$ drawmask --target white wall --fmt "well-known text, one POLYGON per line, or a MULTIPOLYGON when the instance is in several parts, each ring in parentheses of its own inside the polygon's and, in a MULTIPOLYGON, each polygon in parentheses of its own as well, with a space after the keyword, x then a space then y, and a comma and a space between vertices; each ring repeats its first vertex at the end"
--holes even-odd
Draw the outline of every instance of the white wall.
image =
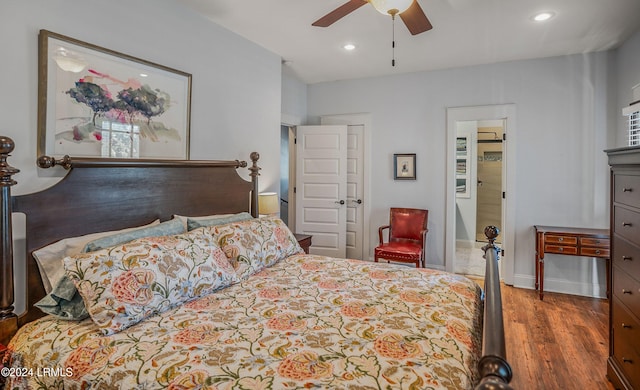
POLYGON ((261 152, 261 189, 277 190, 279 166, 279 142, 281 111, 281 58, 200 16, 172 0, 111 0, 107 1, 87 0, 28 0, 28 1, 0 1, 0 34, 3 50, 0 66, 0 106, 2 110, 0 134, 12 137, 17 146, 9 162, 22 171, 15 177, 19 184, 13 189, 14 194, 30 192, 51 185, 60 178, 46 179, 47 176, 64 174, 36 169, 37 63, 38 59, 37 44, 38 30, 44 29, 192 74, 191 141, 190 155, 192 159, 237 159, 248 160, 252 151, 261 152))
MULTIPOLYGON (((376 179, 372 184, 372 214, 369 234, 374 244, 377 226, 386 223, 387 211, 391 205, 430 208, 430 215, 427 257, 430 264, 437 267, 444 266, 445 231, 446 107, 515 103, 517 112, 517 171, 515 285, 534 287, 534 224, 573 226, 608 227, 608 168, 606 155, 601 151, 607 148, 607 123, 612 121, 607 106, 609 99, 612 52, 596 53, 503 63, 465 68, 315 84, 309 86, 308 109, 310 123, 317 123, 319 115, 368 112, 372 114, 372 172, 376 172, 376 179), (412 182, 393 182, 391 155, 401 153, 417 153, 417 180, 412 182)), ((548 256, 546 264, 546 286, 550 289, 598 296, 606 290, 604 261, 562 256, 548 256)))
POLYGON ((305 124, 307 113, 307 85, 299 79, 289 66, 283 65, 282 68, 282 124, 293 125, 305 124))

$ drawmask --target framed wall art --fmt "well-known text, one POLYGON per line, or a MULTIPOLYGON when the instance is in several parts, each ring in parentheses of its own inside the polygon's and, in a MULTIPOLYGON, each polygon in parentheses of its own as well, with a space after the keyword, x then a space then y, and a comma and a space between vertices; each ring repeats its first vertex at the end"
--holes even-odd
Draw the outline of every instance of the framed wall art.
POLYGON ((189 158, 191 75, 187 73, 156 64, 48 31, 42 29, 39 34, 38 136, 37 155, 106 158, 167 159, 185 160, 189 158))
POLYGON ((394 180, 416 180, 416 154, 394 154, 394 180))

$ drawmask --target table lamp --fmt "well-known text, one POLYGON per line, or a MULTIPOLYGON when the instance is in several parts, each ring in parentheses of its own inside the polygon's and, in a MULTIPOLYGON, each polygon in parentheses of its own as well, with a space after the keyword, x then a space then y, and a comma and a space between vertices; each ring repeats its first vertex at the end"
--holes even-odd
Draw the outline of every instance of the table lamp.
POLYGON ((259 216, 279 216, 279 203, 278 194, 274 192, 265 192, 263 193, 259 193, 258 206, 259 216))

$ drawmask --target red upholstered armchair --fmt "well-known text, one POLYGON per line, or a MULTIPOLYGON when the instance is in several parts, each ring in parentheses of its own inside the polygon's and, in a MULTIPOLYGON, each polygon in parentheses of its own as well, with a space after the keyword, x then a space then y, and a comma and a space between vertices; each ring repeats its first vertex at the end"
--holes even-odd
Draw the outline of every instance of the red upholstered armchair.
POLYGON ((425 244, 426 240, 428 216, 428 210, 408 208, 390 208, 390 224, 379 227, 379 245, 375 248, 374 257, 376 263, 380 258, 391 261, 415 263, 417 268, 426 266, 425 259, 425 244), (383 231, 389 228, 389 238, 387 243, 383 243, 383 231))

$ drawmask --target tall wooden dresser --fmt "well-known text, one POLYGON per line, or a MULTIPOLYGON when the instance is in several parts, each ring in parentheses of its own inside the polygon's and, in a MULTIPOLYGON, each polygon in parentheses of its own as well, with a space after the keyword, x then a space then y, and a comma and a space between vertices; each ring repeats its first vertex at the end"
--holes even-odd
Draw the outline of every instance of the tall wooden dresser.
POLYGON ((609 357, 607 363, 607 376, 616 389, 640 389, 640 147, 627 147, 607 150, 611 172, 611 227, 612 297, 610 307, 610 338, 609 357))

